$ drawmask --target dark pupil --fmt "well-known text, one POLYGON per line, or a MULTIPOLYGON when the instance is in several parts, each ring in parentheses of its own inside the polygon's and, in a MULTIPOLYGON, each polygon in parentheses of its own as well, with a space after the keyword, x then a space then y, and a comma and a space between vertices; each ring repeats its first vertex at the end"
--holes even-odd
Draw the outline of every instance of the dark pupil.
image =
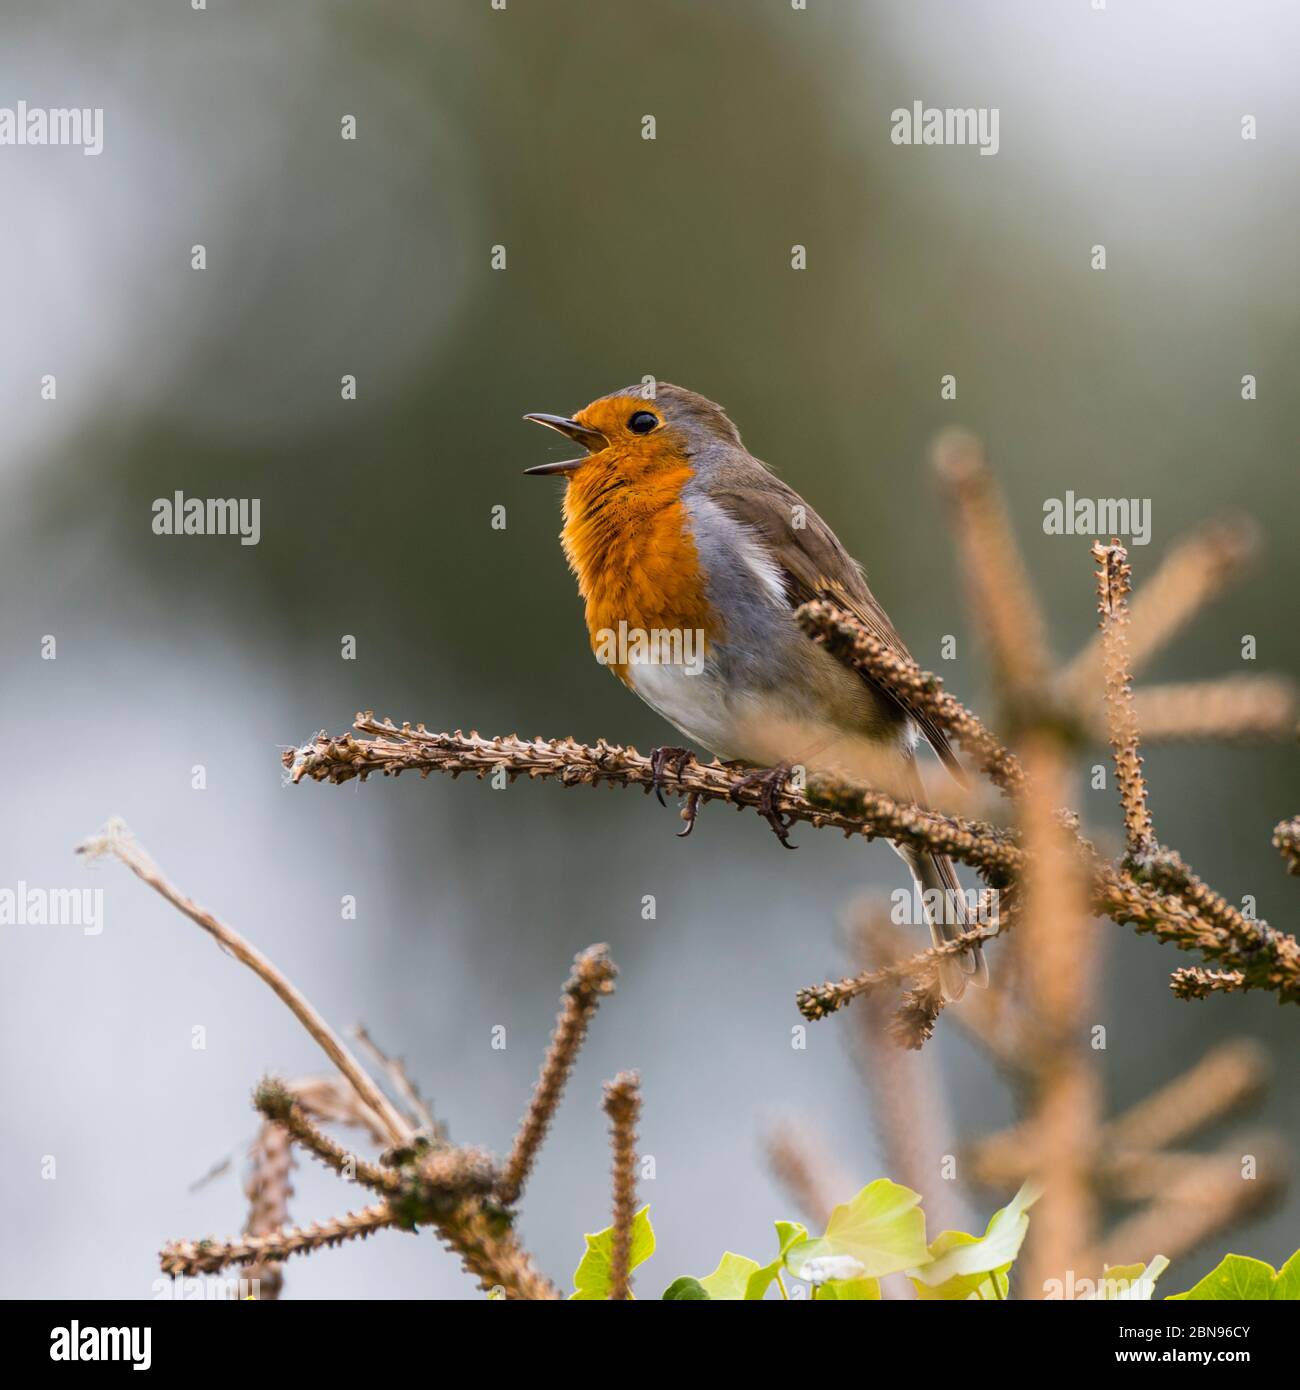
POLYGON ((640 434, 648 433, 655 428, 658 423, 657 417, 649 412, 641 411, 633 414, 628 421, 628 428, 633 432, 640 434))

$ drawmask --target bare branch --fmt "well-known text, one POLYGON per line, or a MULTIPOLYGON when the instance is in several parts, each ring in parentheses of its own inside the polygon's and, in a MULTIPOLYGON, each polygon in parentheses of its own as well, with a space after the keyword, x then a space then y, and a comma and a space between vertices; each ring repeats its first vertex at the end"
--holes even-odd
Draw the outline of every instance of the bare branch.
POLYGON ((921 669, 916 662, 883 643, 850 614, 827 601, 815 601, 803 605, 795 615, 806 632, 822 644, 841 661, 864 674, 893 694, 910 714, 926 716, 974 758, 981 771, 1002 790, 1012 796, 1023 790, 1024 773, 1017 759, 962 703, 944 689, 941 677, 921 669))
POLYGON ((933 447, 932 462, 954 511, 953 531, 962 560, 970 612, 982 630, 992 659, 992 670, 1016 723, 1023 706, 1041 703, 1048 676, 1049 658, 1044 623, 1008 520, 1003 499, 988 469, 982 444, 973 436, 955 429, 940 436, 933 447))
POLYGON ((848 1190, 848 1184, 827 1156, 825 1143, 814 1144, 808 1137, 806 1124, 784 1120, 771 1126, 763 1136, 763 1149, 773 1176, 793 1201, 797 1209, 812 1225, 823 1229, 841 1194, 848 1190))
MULTIPOLYGON (((1173 547, 1150 580, 1146 582, 1133 603, 1128 635, 1130 675, 1135 675, 1180 631, 1182 627, 1244 570, 1257 549, 1257 527, 1243 518, 1233 518, 1211 523, 1173 547)), ((1060 679, 1059 689, 1072 703, 1084 707, 1096 697, 1104 662, 1102 642, 1099 636, 1075 658, 1060 679)))
POLYGON ((289 1135, 337 1174, 348 1179, 353 1178, 380 1194, 393 1194, 401 1188, 401 1181, 396 1172, 376 1166, 343 1148, 310 1122, 300 1104, 284 1083, 268 1077, 259 1086, 254 1095, 254 1105, 265 1118, 281 1125, 289 1135))
POLYGON ((1296 737, 1298 713, 1295 684, 1289 680, 1274 676, 1235 676, 1222 679, 1144 687, 1134 692, 1135 715, 1144 743, 1222 740, 1282 740, 1296 737))
POLYGON ((410 1139, 410 1128, 318 1012, 271 961, 235 931, 180 892, 135 841, 124 823, 113 821, 99 834, 77 848, 90 859, 106 853, 113 854, 156 892, 213 937, 230 954, 254 971, 285 1003, 370 1108, 380 1116, 393 1142, 404 1143, 410 1139))
POLYGON ((425 1130, 431 1139, 445 1140, 446 1136, 409 1074, 402 1059, 389 1056, 375 1042, 365 1027, 358 1023, 352 1029, 353 1036, 388 1077, 393 1089, 407 1105, 409 1122, 416 1128, 425 1130))
POLYGON ((1118 786, 1125 819, 1127 852, 1131 859, 1142 859, 1155 851, 1156 843, 1139 749, 1138 727, 1134 711, 1127 638, 1128 612, 1126 601, 1131 588, 1131 572, 1124 547, 1114 540, 1109 547, 1096 543, 1091 552, 1100 565, 1097 573, 1102 634, 1103 669, 1106 713, 1118 786))
POLYGON ((507 1206, 517 1202, 563 1092, 566 1083, 591 1022, 602 998, 613 992, 617 969, 608 953, 607 945, 592 945, 575 957, 572 973, 565 986, 561 1008, 530 1104, 521 1122, 498 1188, 498 1199, 507 1206))
POLYGON ((1272 842, 1282 855, 1287 865, 1288 872, 1293 875, 1300 875, 1300 816, 1281 822, 1275 827, 1272 842))
MULTIPOLYGON (((245 1236, 264 1236, 289 1225, 289 1199, 293 1196, 292 1177, 294 1159, 289 1136, 280 1125, 267 1120, 262 1125, 252 1149, 250 1171, 244 1188, 251 1207, 244 1231, 245 1236)), ((248 1278, 256 1282, 259 1301, 277 1300, 283 1288, 283 1269, 276 1260, 257 1260, 248 1267, 248 1278)))
POLYGON ((162 1272, 175 1277, 217 1272, 231 1265, 259 1263, 269 1260, 282 1261, 292 1255, 337 1245, 347 1240, 364 1237, 394 1224, 395 1214, 387 1203, 380 1203, 357 1212, 302 1228, 288 1227, 262 1235, 249 1235, 226 1241, 209 1240, 171 1242, 159 1253, 162 1272))
MULTIPOLYGON (((423 727, 376 720, 370 712, 357 715, 354 728, 373 737, 318 735, 310 744, 283 755, 292 781, 308 779, 338 783, 375 774, 396 775, 413 770, 424 776, 435 771, 457 776, 468 771, 479 778, 501 771, 509 778, 554 779, 566 786, 638 786, 648 793, 656 782, 651 760, 633 749, 599 741, 590 747, 570 739, 484 738, 473 732, 432 733, 423 727)), ((995 871, 1009 872, 1017 861, 1011 834, 987 823, 942 815, 829 775, 810 775, 806 793, 788 788, 775 795, 774 808, 786 817, 871 838, 883 837, 995 871)), ((672 788, 702 799, 759 809, 764 790, 746 783, 744 771, 690 759, 672 774, 672 788)))
POLYGON ((800 990, 796 997, 797 1007, 807 1020, 816 1021, 828 1016, 856 998, 868 995, 883 985, 896 985, 904 981, 930 981, 940 960, 960 954, 972 945, 998 936, 1003 928, 999 925, 973 928, 938 946, 931 947, 899 961, 849 977, 800 990))
POLYGON ((610 1300, 622 1301, 630 1295, 629 1270, 633 1223, 636 1211, 636 1126, 641 1106, 638 1075, 633 1072, 623 1072, 605 1085, 604 1108, 611 1124, 613 1215, 613 1232, 610 1262, 610 1300))

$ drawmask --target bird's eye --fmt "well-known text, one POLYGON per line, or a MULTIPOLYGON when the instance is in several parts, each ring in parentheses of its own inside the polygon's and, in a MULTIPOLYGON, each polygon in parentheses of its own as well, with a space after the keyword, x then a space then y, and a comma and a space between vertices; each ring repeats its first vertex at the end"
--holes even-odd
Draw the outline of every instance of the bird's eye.
POLYGON ((650 432, 659 424, 659 420, 653 413, 645 411, 638 411, 631 416, 627 423, 627 427, 632 433, 645 434, 650 432))

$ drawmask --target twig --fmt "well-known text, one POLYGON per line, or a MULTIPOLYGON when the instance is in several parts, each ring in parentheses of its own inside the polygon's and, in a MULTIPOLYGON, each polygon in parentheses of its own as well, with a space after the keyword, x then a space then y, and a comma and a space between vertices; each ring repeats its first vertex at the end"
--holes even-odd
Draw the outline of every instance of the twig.
POLYGON ((1023 790, 1024 773, 1017 758, 963 704, 943 688, 942 679, 879 640, 848 613, 830 602, 818 600, 804 604, 795 614, 802 627, 841 661, 860 671, 892 693, 910 714, 926 716, 975 759, 978 765, 994 784, 1011 796, 1023 790))
POLYGON ((825 1141, 815 1145, 808 1138, 806 1123, 784 1120, 768 1128, 762 1140, 765 1156, 774 1177, 809 1223, 819 1228, 825 1227, 833 1208, 848 1189, 848 1184, 827 1156, 825 1141))
MULTIPOLYGON (((289 1136, 280 1125, 267 1120, 262 1124, 252 1150, 250 1171, 244 1188, 251 1207, 243 1234, 250 1236, 263 1236, 285 1227, 289 1221, 289 1200, 293 1194, 291 1178, 294 1162, 289 1136)), ((277 1300, 283 1288, 283 1272, 279 1262, 269 1259, 256 1261, 249 1267, 248 1278, 256 1284, 259 1301, 277 1300)))
POLYGON ((1241 1153, 1226 1149, 1220 1154, 1200 1156, 1200 1161, 1189 1165, 1181 1178, 1151 1205, 1112 1230, 1093 1253, 1083 1255, 1076 1266, 1081 1271, 1099 1273, 1103 1264, 1135 1262, 1149 1257, 1149 1252, 1158 1251, 1172 1260, 1186 1254, 1216 1233, 1273 1200, 1283 1188, 1285 1168, 1283 1153, 1275 1142, 1268 1141, 1256 1147, 1257 1175, 1249 1180, 1242 1174, 1241 1153))
MULTIPOLYGON (((1257 529, 1245 519, 1230 519, 1211 523, 1173 547, 1151 579, 1147 581, 1133 603, 1128 634, 1130 675, 1135 675, 1205 604, 1218 594, 1245 568, 1257 549, 1257 529)), ((1059 689, 1073 703, 1083 706, 1094 700, 1104 661, 1102 643, 1099 636, 1075 658, 1060 678, 1059 689)))
MULTIPOLYGON (((354 727, 372 738, 316 736, 308 745, 283 755, 294 783, 304 778, 339 783, 377 773, 395 776, 407 771, 448 773, 454 778, 467 771, 480 778, 498 772, 510 778, 553 779, 566 786, 638 786, 649 793, 656 781, 651 761, 633 749, 599 741, 590 747, 570 739, 521 739, 512 735, 486 739, 473 732, 433 733, 421 726, 395 725, 368 712, 357 715, 354 727)), ((809 775, 806 794, 788 788, 775 795, 774 809, 786 817, 872 839, 882 837, 1006 874, 1018 863, 1010 834, 986 823, 941 815, 829 775, 809 775)), ((689 759, 672 776, 672 788, 702 799, 759 809, 764 790, 747 783, 744 771, 689 759)))
MULTIPOLYGON (((927 1217, 937 1230, 962 1227, 966 1215, 943 1172, 943 1156, 955 1152, 947 1100, 932 1054, 900 1049, 895 1043, 896 1022, 891 1021, 885 999, 866 999, 856 1012, 855 1060, 872 1098, 872 1111, 890 1176, 923 1195, 927 1217)), ((876 904, 858 919, 852 940, 858 960, 865 965, 894 964, 902 949, 898 930, 892 927, 886 907, 876 904)))
POLYGON ((124 823, 112 820, 101 834, 84 842, 77 850, 89 859, 110 852, 160 895, 209 934, 230 954, 254 971, 290 1009, 356 1091, 359 1097, 380 1117, 394 1144, 409 1142, 410 1128, 322 1017, 270 960, 232 929, 180 892, 137 844, 124 823))
POLYGON ((507 1207, 517 1202, 548 1128, 590 1024, 602 998, 612 992, 617 971, 605 945, 595 945, 576 955, 552 1036, 530 1104, 520 1124, 497 1191, 498 1199, 507 1207))
POLYGON ((610 1300, 621 1301, 629 1296, 629 1267, 633 1222, 636 1210, 636 1125, 640 1111, 639 1079, 634 1072, 623 1072, 605 1085, 604 1108, 611 1124, 613 1233, 610 1263, 610 1300))
MULTIPOLYGON (((120 822, 111 822, 104 833, 79 848, 90 857, 112 852, 143 880, 258 974, 291 1009, 351 1084, 361 1105, 357 1117, 376 1116, 393 1143, 397 1175, 359 1162, 356 1170, 374 1185, 392 1191, 390 1199, 364 1211, 305 1228, 289 1228, 225 1242, 174 1242, 161 1252, 166 1273, 206 1273, 233 1263, 282 1260, 291 1254, 338 1243, 392 1225, 406 1230, 428 1223, 487 1289, 500 1287, 509 1298, 558 1299, 558 1290, 535 1269, 528 1254, 519 1246, 503 1213, 486 1208, 486 1198, 498 1177, 489 1160, 474 1149, 428 1149, 302 995, 264 956, 234 931, 182 895, 140 849, 120 822)), ((311 1125, 293 1094, 284 1089, 265 1099, 278 1120, 333 1167, 349 1157, 311 1125)))
POLYGON ((1245 981, 1243 973, 1239 971, 1216 971, 1195 967, 1183 967, 1172 971, 1169 986, 1176 997, 1186 1000, 1198 1000, 1206 998, 1212 993, 1230 993, 1243 989, 1245 981))
POLYGON ((378 1167, 347 1151, 311 1123, 300 1104, 284 1083, 273 1078, 266 1078, 254 1093, 254 1105, 265 1118, 281 1125, 289 1135, 337 1174, 349 1180, 353 1179, 381 1194, 393 1194, 401 1188, 401 1180, 395 1171, 378 1167))
POLYGON ((1027 707, 1042 705, 1049 664, 1044 624, 1007 517, 1005 506, 991 476, 980 440, 959 430, 942 433, 933 448, 933 465, 955 513, 953 529, 963 563, 972 614, 985 633, 995 675, 1016 725, 1027 707))
POLYGON ((353 1036, 388 1077, 393 1088, 408 1106, 410 1124, 419 1129, 423 1129, 433 1140, 445 1140, 446 1135, 438 1124, 429 1106, 412 1080, 402 1059, 391 1057, 376 1044, 366 1028, 358 1023, 352 1029, 353 1036))
MULTIPOLYGON (((500 769, 509 777, 554 779, 565 785, 654 786, 650 760, 629 749, 601 741, 590 747, 573 741, 436 733, 359 714, 356 728, 376 736, 366 738, 321 736, 287 756, 292 776, 339 783, 377 771, 392 776, 403 771, 473 773, 480 778, 500 769)), ((1202 950, 1210 961, 1226 968, 1244 968, 1250 988, 1270 988, 1289 1001, 1300 1001, 1300 948, 1293 938, 1232 918, 1207 919, 1197 903, 1111 868, 1079 842, 1090 868, 1092 910, 1184 948, 1202 950)), ((775 797, 776 810, 814 825, 912 845, 977 867, 994 885, 1005 885, 1022 872, 1025 860, 1014 831, 980 822, 938 815, 829 776, 810 778, 806 797, 788 790, 775 797)), ((681 788, 708 800, 734 800, 756 808, 762 793, 743 785, 744 774, 716 763, 704 765, 689 759, 681 774, 681 788)))
POLYGON ((1279 823, 1274 830, 1272 843, 1282 855, 1287 865, 1288 872, 1293 875, 1300 875, 1300 816, 1279 823))
POLYGON ((1269 1072, 1269 1056, 1258 1044, 1245 1040, 1234 1040, 1217 1045, 1186 1071, 1112 1120, 1104 1130, 1104 1147, 1120 1149, 1151 1149, 1167 1147, 1216 1122, 1263 1091, 1269 1072))
POLYGON ((895 985, 903 981, 928 981, 933 975, 939 960, 960 954, 976 943, 992 939, 1001 934, 1001 922, 997 926, 975 927, 937 946, 931 947, 899 961, 849 977, 801 989, 796 996, 797 1007, 807 1020, 816 1021, 828 1016, 856 998, 868 995, 883 985, 895 985))
POLYGON ((387 1202, 367 1207, 360 1211, 305 1227, 288 1227, 263 1235, 250 1235, 228 1241, 207 1240, 170 1242, 159 1252, 162 1271, 171 1276, 215 1273, 230 1265, 260 1263, 268 1260, 283 1261, 291 1255, 337 1245, 347 1240, 364 1237, 394 1224, 395 1214, 387 1202))
POLYGON ((1124 547, 1114 540, 1109 547, 1096 543, 1091 552, 1100 565, 1097 574, 1101 623, 1105 704, 1117 782, 1124 814, 1127 852, 1130 860, 1141 860, 1154 852, 1156 844, 1139 749, 1138 727, 1134 711, 1127 638, 1128 612, 1126 600, 1131 587, 1131 572, 1124 547))
POLYGON ((1237 676, 1212 680, 1145 687, 1134 691, 1135 716, 1144 742, 1181 742, 1211 740, 1274 740, 1295 738, 1297 730, 1297 702, 1294 682, 1275 676, 1237 676))
POLYGON ((388 1132, 375 1112, 363 1102, 352 1087, 339 1072, 326 1075, 300 1077, 288 1082, 288 1087, 308 1115, 320 1124, 339 1124, 363 1129, 373 1144, 383 1149, 391 1142, 388 1132))
POLYGON ((1034 1215, 1018 1275, 1026 1289, 1037 1290, 1047 1279, 1063 1277, 1081 1251, 1091 1244, 1100 1221, 1091 1173, 1102 1107, 1099 1082, 1085 1045, 1086 1016, 1093 996, 1098 940, 1087 920, 1086 878, 1068 829, 1054 811, 1068 796, 1068 761, 1065 743, 1053 729, 1041 728, 1026 736, 1023 752, 1030 788, 1021 805, 1027 864, 1021 887, 1023 910, 1019 924, 1025 993, 1037 1044, 1029 1059, 1027 1123, 1035 1136, 1033 1176, 1044 1192, 1034 1215))
MULTIPOLYGON (((1113 1184, 1117 1172, 1130 1170, 1135 1155, 1164 1160, 1171 1156, 1160 1152, 1218 1122, 1261 1092, 1267 1082, 1268 1056, 1257 1044, 1238 1039, 1217 1046, 1190 1068, 1100 1127, 1095 1146, 1096 1170, 1103 1184, 1113 1184)), ((1025 1121, 971 1146, 967 1159, 979 1183, 993 1187, 1016 1186, 1042 1165, 1039 1136, 1031 1121, 1025 1121)))

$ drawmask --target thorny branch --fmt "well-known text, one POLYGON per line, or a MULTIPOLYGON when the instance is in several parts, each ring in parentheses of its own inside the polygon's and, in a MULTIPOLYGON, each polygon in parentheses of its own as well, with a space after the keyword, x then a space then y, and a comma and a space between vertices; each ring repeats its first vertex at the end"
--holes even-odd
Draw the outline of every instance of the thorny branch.
MULTIPOLYGON (((628 748, 601 741, 589 746, 573 740, 431 732, 422 726, 398 725, 367 712, 357 715, 354 733, 337 738, 324 734, 283 756, 290 778, 340 783, 377 773, 395 776, 404 772, 491 775, 557 781, 563 786, 638 786, 648 792, 655 785, 651 760, 628 748)), ((1243 918, 1167 856, 1159 872, 1144 870, 1146 882, 1108 864, 1074 831, 1075 846, 1087 865, 1091 911, 1185 949, 1197 949, 1213 964, 1243 971, 1249 987, 1276 990, 1284 1000, 1300 1001, 1300 948, 1294 939, 1243 918)), ((944 816, 837 778, 810 775, 805 793, 787 789, 775 797, 777 811, 818 828, 831 827, 871 839, 882 837, 945 855, 979 869, 989 885, 1006 888, 1022 873, 1026 859, 1016 830, 966 818, 944 816)), ((680 789, 707 801, 729 801, 756 808, 762 793, 745 783, 744 771, 689 759, 676 775, 680 789)), ((914 974, 933 968, 936 955, 920 953, 914 974)))
POLYGON ((1138 726, 1134 708, 1127 637, 1128 616, 1127 599, 1131 585, 1131 572, 1124 547, 1113 541, 1109 547, 1096 543, 1091 553, 1098 563, 1099 612, 1101 616, 1104 693, 1115 771, 1124 813, 1127 852, 1130 860, 1139 860, 1153 854, 1156 843, 1139 748, 1138 726))
POLYGON ((498 1199, 507 1206, 517 1202, 562 1095, 563 1090, 601 999, 613 991, 617 972, 605 945, 596 945, 576 956, 572 973, 564 988, 564 997, 553 1034, 531 1102, 521 1122, 497 1189, 498 1199))
POLYGON ((612 1231, 610 1300, 626 1300, 630 1293, 629 1276, 633 1221, 636 1210, 636 1126, 641 1107, 639 1078, 636 1073, 624 1072, 605 1084, 604 1109, 610 1121, 612 1160, 612 1231))
MULTIPOLYGON (((283 1260, 391 1228, 409 1231, 428 1225, 485 1289, 513 1299, 555 1300, 561 1293, 536 1267, 513 1233, 514 1202, 534 1160, 598 1001, 612 991, 616 969, 605 946, 592 947, 577 956, 552 1044, 505 1173, 481 1150, 449 1145, 402 1067, 361 1036, 413 1110, 409 1119, 399 1114, 311 1005, 282 974, 244 938, 178 892, 119 822, 78 849, 89 855, 112 853, 270 985, 339 1068, 338 1076, 289 1083, 266 1079, 255 1092, 255 1105, 265 1119, 249 1189, 253 1207, 244 1235, 228 1240, 176 1241, 165 1246, 160 1255, 162 1271, 173 1276, 214 1273, 230 1266, 249 1265, 273 1297, 278 1294, 283 1260), (305 1148, 342 1177, 360 1182, 383 1199, 359 1212, 302 1227, 287 1225, 291 1142, 305 1148), (322 1131, 317 1121, 350 1123, 391 1144, 376 1163, 349 1152, 322 1131)), ((632 1222, 625 1209, 634 1201, 634 1123, 640 1100, 635 1075, 624 1073, 610 1086, 605 1103, 615 1127, 615 1221, 632 1222)))

